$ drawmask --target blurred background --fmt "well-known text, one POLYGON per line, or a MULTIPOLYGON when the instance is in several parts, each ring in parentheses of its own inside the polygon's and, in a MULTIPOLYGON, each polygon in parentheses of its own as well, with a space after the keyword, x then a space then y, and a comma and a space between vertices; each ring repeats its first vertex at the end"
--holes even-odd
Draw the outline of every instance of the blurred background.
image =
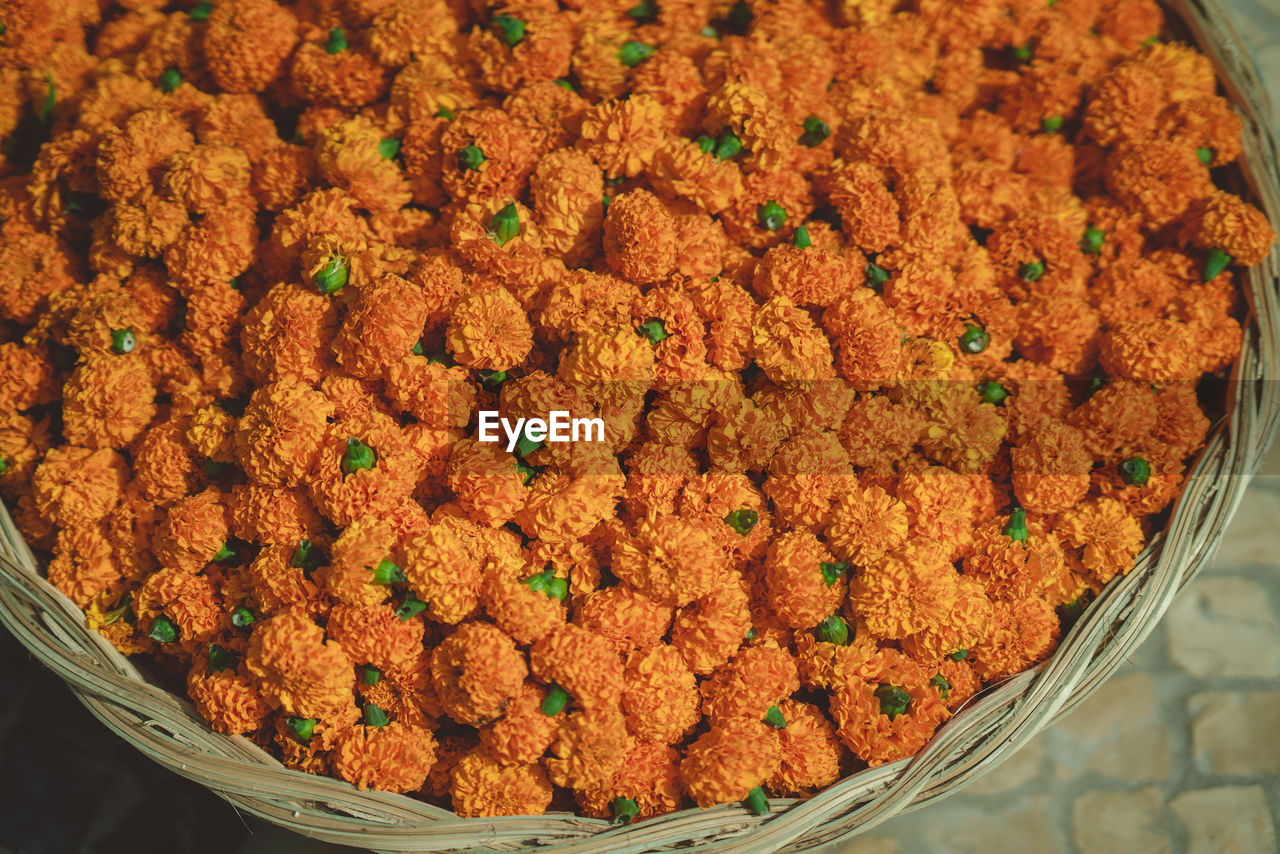
MULTIPOLYGON (((852 842, 827 848, 831 854, 912 854, 928 852, 999 854, 1109 852, 1132 854, 1247 854, 1276 851, 1280 809, 1280 448, 1273 448, 1230 526, 1214 563, 1186 589, 1131 662, 1078 709, 1025 746, 1012 759, 955 796, 910 815, 900 816, 852 842)), ((68 852, 175 854, 216 851, 228 854, 341 854, 355 849, 314 842, 237 811, 215 795, 160 768, 113 735, 84 709, 60 680, 36 662, 0 627, 0 769, 0 854, 62 854, 68 852)), ((1270 86, 1280 93, 1280 0, 1225 0, 1270 86)))

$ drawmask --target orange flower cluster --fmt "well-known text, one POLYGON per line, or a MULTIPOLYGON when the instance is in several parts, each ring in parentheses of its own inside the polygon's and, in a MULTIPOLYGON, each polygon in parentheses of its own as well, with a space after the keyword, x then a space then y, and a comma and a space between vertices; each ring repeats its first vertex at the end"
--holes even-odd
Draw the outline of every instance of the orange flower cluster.
POLYGON ((1169 40, 1155 0, 820 2, 792 0, 574 2, 189 0, 180 4, 12 1, 4 7, 0 49, 0 492, 31 545, 48 556, 48 576, 121 651, 158 658, 216 730, 248 736, 293 768, 421 797, 471 817, 567 810, 624 820, 733 801, 808 796, 856 769, 912 755, 974 693, 1051 655, 1067 621, 1107 582, 1131 569, 1209 430, 1197 385, 1228 370, 1241 342, 1239 268, 1262 261, 1276 236, 1262 212, 1223 187, 1241 150, 1240 121, 1201 54, 1169 40), (599 425, 599 434, 565 445, 526 426, 558 410, 599 425), (511 444, 484 439, 481 411, 524 426, 511 444))

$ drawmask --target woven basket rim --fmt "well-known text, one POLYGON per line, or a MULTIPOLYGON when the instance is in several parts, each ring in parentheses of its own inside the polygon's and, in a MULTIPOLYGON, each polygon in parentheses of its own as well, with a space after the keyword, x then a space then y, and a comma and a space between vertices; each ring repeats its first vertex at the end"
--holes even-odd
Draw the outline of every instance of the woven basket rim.
MULTIPOLYGON (((1151 632, 1177 593, 1208 562, 1272 439, 1280 412, 1280 248, 1273 246, 1268 257, 1244 276, 1249 308, 1240 358, 1232 372, 1228 414, 1215 425, 1164 530, 1152 539, 1129 574, 1109 584, 1043 664, 988 688, 949 720, 917 756, 853 774, 808 799, 771 799, 771 814, 759 818, 736 806, 684 810, 624 828, 567 813, 471 819, 403 795, 358 790, 343 781, 290 770, 246 738, 213 733, 187 700, 147 682, 136 666, 86 625, 82 611, 41 577, 37 561, 0 501, 0 621, 43 663, 65 680, 79 700, 106 726, 158 763, 213 790, 237 808, 316 839, 384 851, 467 850, 507 851, 550 847, 558 851, 628 854, 693 844, 715 852, 798 851, 843 841, 896 815, 930 804, 999 765, 1030 738, 1087 698, 1151 632)), ((1167 4, 1188 25, 1245 119, 1243 169, 1245 180, 1272 222, 1280 221, 1280 178, 1271 107, 1257 68, 1218 0, 1173 0, 1167 4)))

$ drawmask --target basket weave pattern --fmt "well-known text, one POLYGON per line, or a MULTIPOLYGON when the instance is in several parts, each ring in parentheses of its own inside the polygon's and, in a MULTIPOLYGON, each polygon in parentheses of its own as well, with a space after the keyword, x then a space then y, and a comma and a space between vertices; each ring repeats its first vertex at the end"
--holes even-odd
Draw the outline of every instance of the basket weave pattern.
MULTIPOLYGON (((849 838, 903 812, 926 805, 994 767, 1049 724, 1088 697, 1148 635, 1180 589, 1209 561, 1271 438, 1280 408, 1280 254, 1274 247, 1266 261, 1248 271, 1245 284, 1251 312, 1245 324, 1242 354, 1232 374, 1226 416, 1216 424, 1164 531, 1153 539, 1132 572, 1110 585, 1086 611, 1049 661, 983 692, 949 721, 916 757, 854 774, 806 801, 773 799, 771 815, 758 817, 737 806, 685 810, 621 829, 566 813, 471 820, 409 797, 355 789, 343 781, 292 771, 246 739, 213 733, 187 701, 147 682, 136 666, 86 625, 82 612, 42 578, 35 558, 0 503, 0 620, 33 654, 65 680, 88 709, 117 734, 172 771, 208 787, 240 809, 312 837, 384 851, 468 850, 507 851, 548 846, 564 852, 635 852, 696 844, 710 852, 801 850, 849 838)), ((1280 175, 1270 107, 1257 71, 1216 0, 1178 0, 1168 5, 1187 25, 1245 118, 1243 167, 1250 188, 1273 223, 1280 220, 1280 175)))

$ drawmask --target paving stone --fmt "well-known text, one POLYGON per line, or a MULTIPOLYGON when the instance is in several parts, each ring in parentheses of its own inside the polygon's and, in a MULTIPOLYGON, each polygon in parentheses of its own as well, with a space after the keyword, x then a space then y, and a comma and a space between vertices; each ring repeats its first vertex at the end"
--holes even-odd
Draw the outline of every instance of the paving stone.
POLYGON ((1152 785, 1131 791, 1089 791, 1077 797, 1072 806, 1073 837, 1077 848, 1083 852, 1124 852, 1128 854, 1165 854, 1172 850, 1172 834, 1169 819, 1164 808, 1160 787, 1152 785))
POLYGON ((1257 854, 1276 850, 1276 841, 1270 814, 1263 790, 1260 786, 1224 786, 1180 793, 1170 803, 1170 807, 1187 834, 1187 854, 1257 854))
POLYGON ((1059 724, 1051 734, 1050 753, 1061 778, 1069 778, 1086 771, 1093 771, 1109 777, 1133 781, 1165 780, 1172 773, 1170 728, 1161 719, 1161 706, 1153 678, 1145 673, 1132 673, 1114 677, 1104 684, 1076 710, 1059 724))
POLYGON ((971 799, 954 803, 945 801, 930 809, 930 818, 923 834, 930 847, 921 850, 944 851, 948 854, 1026 854, 1029 850, 1041 854, 1052 854, 1064 850, 1049 818, 1050 796, 1042 795, 991 803, 991 798, 971 799))
POLYGON ((1280 692, 1266 691, 1245 694, 1218 692, 1196 694, 1189 699, 1188 708, 1192 717, 1192 741, 1194 761, 1197 769, 1210 774, 1247 776, 1280 774, 1280 692))
MULTIPOLYGON (((1221 572, 1224 568, 1232 571, 1243 566, 1280 567, 1280 551, 1275 548, 1276 533, 1273 520, 1280 518, 1280 489, 1268 489, 1250 488, 1246 498, 1239 505, 1210 568, 1210 572, 1221 572)), ((1280 477, 1256 478, 1254 483, 1280 485, 1280 477)), ((1280 62, 1280 52, 1276 58, 1280 62)))
MULTIPOLYGON (((1237 576, 1205 576, 1195 580, 1176 599, 1165 618, 1165 631, 1168 653, 1175 663, 1188 672, 1198 677, 1272 677, 1280 675, 1280 637, 1272 612, 1272 604, 1264 588, 1252 581, 1237 576)), ((1275 550, 1273 532, 1271 549, 1275 550)), ((1269 524, 1274 528, 1274 516, 1269 524)))
POLYGON ((824 851, 824 854, 902 854, 903 850, 896 839, 890 836, 876 835, 870 835, 865 837, 858 837, 847 843, 830 847, 824 851))

